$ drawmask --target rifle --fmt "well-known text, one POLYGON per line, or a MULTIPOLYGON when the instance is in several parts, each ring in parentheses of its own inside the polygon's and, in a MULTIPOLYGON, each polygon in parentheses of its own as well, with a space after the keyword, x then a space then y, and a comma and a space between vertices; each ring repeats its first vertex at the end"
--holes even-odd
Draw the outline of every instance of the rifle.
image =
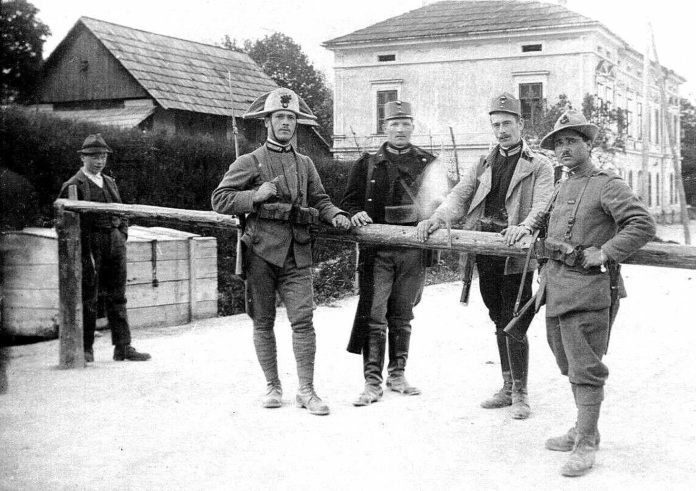
POLYGON ((527 329, 522 332, 515 329, 516 325, 522 318, 527 311, 535 304, 538 293, 537 291, 513 317, 503 330, 505 334, 509 336, 519 342, 525 342, 525 337, 527 329))
MULTIPOLYGON (((243 244, 241 240, 245 225, 246 220, 245 216, 242 214, 238 216, 239 224, 239 228, 237 229, 236 246, 235 275, 236 275, 243 279, 244 278, 243 263, 243 244)), ((232 115, 232 125, 235 150, 235 159, 239 157, 238 128, 236 123, 234 103, 231 78, 231 71, 228 69, 228 89, 232 115)))
MULTIPOLYGON (((460 304, 468 305, 473 274, 476 256, 474 253, 467 253, 466 260, 463 271, 462 280, 463 283, 460 298, 460 304)), ((484 164, 485 166, 486 156, 480 156, 477 171, 477 178, 481 176, 485 169, 484 164)), ((476 193, 476 187, 473 192, 476 193)), ((451 138, 454 138, 453 134, 451 138)), ((476 185, 478 187, 478 181, 476 185)), ((455 154, 456 156, 456 149, 455 154)))

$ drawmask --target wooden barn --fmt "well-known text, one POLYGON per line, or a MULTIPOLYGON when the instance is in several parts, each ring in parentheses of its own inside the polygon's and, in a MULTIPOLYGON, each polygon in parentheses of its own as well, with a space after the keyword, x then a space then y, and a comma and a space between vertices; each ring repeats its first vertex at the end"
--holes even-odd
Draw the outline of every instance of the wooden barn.
MULTIPOLYGON (((82 16, 45 62, 36 95, 39 110, 52 112, 54 116, 147 131, 163 131, 170 134, 207 135, 217 139, 231 140, 233 136, 232 115, 236 119, 243 148, 256 145, 265 139, 265 130, 262 121, 243 120, 241 116, 255 98, 276 88, 277 84, 246 54, 219 47, 152 33, 82 16)), ((329 147, 308 120, 298 131, 299 145, 328 153, 329 147)))

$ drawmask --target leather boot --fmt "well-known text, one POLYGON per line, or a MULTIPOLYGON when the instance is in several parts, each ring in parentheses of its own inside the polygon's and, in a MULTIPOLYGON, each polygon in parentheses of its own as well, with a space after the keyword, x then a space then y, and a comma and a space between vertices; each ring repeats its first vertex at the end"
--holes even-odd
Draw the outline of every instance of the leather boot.
POLYGON ((365 406, 377 401, 381 398, 383 393, 381 385, 382 381, 382 374, 384 362, 386 342, 383 331, 369 332, 367 345, 363 348, 363 363, 365 382, 365 386, 363 391, 353 403, 354 406, 365 406))
POLYGON ((129 344, 127 345, 116 345, 114 348, 113 360, 118 361, 122 361, 126 360, 133 361, 146 361, 150 359, 151 355, 147 353, 143 353, 139 352, 129 344))
POLYGON ((577 477, 586 474, 592 467, 595 461, 595 456, 597 449, 596 441, 597 435, 585 435, 577 433, 573 450, 568 460, 561 469, 561 475, 569 477, 577 477))
POLYGON ((502 373, 504 384, 503 382, 503 387, 490 398, 485 400, 480 404, 482 408, 489 409, 500 408, 512 405, 511 393, 513 382, 511 373, 507 371, 502 373))
POLYGON ((531 412, 528 400, 527 381, 529 358, 529 350, 526 335, 522 342, 511 338, 506 338, 508 356, 513 380, 511 396, 512 407, 511 414, 514 419, 527 419, 531 412))
POLYGON ((262 401, 262 407, 267 408, 278 408, 282 406, 282 387, 280 381, 276 381, 267 384, 267 390, 265 395, 262 401))
POLYGON ((528 402, 526 381, 522 380, 513 380, 513 385, 511 395, 512 404, 511 411, 512 418, 517 419, 527 419, 531 412, 528 402))
POLYGON ((296 396, 296 406, 300 408, 306 408, 310 414, 317 415, 328 415, 330 412, 329 408, 316 393, 312 384, 307 384, 302 386, 301 386, 296 396))
MULTIPOLYGON (((545 448, 552 451, 569 452, 573 450, 577 433, 574 425, 565 434, 547 439, 545 443, 545 448)), ((601 440, 599 432, 597 432, 595 436, 595 445, 598 449, 601 440)))
POLYGON ((421 395, 420 389, 409 384, 404 374, 409 351, 410 339, 411 334, 409 328, 389 328, 389 353, 388 376, 386 383, 387 387, 393 391, 406 395, 421 395))

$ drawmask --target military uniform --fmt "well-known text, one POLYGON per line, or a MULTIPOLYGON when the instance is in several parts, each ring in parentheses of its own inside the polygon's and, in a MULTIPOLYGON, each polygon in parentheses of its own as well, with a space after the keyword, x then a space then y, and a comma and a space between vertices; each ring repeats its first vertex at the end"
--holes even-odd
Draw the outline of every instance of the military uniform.
MULTIPOLYGON (((498 232, 510 226, 521 225, 530 230, 536 222, 536 218, 545 208, 553 192, 553 168, 551 162, 542 154, 532 151, 522 139, 506 148, 498 144, 486 158, 482 168, 473 167, 452 190, 444 202, 433 214, 433 218, 443 223, 448 219, 455 223, 463 218, 465 229, 498 232)), ((520 407, 513 407, 513 416, 523 419, 528 415, 529 408, 526 400, 529 357, 529 348, 526 336, 522 342, 506 336, 503 330, 512 319, 516 299, 526 263, 523 258, 476 255, 476 263, 479 274, 479 286, 482 297, 494 324, 503 380, 503 389, 482 403, 483 408, 497 408, 513 404, 513 391, 520 407)), ((489 114, 500 112, 511 114, 520 118, 520 102, 510 94, 504 93, 492 99, 489 114)), ((521 304, 532 297, 532 280, 536 262, 532 260, 527 266, 522 295, 521 304)), ((519 322, 520 329, 525 332, 535 313, 530 308, 519 322)))
MULTIPOLYGON (((621 178, 609 172, 599 170, 588 160, 572 168, 567 179, 559 185, 550 216, 544 254, 548 259, 540 274, 539 300, 546 303, 547 339, 562 374, 568 376, 578 411, 577 425, 566 435, 548 440, 547 447, 553 450, 576 450, 576 454, 562 470, 565 475, 579 475, 591 468, 598 439, 597 422, 608 370, 602 359, 607 349, 611 324, 618 308, 618 299, 625 294, 618 264, 644 245, 655 235, 655 224, 646 207, 621 178), (583 251, 592 247, 599 249, 606 258, 606 266, 582 267, 583 251)), ((566 113, 557 121, 555 130, 542 140, 542 148, 552 148, 554 135, 564 129, 571 129, 593 140, 596 126, 587 124, 583 116, 575 113, 566 113)))
MULTIPOLYGON (((293 349, 296 359, 300 390, 313 392, 313 382, 316 342, 313 324, 313 295, 311 269, 311 241, 309 226, 320 219, 330 223, 336 215, 345 213, 332 204, 322 185, 319 175, 311 159, 297 152, 290 143, 283 145, 269 139, 262 147, 235 160, 212 195, 212 207, 217 213, 246 215, 246 224, 242 238, 245 248, 244 268, 246 276, 247 313, 252 317, 254 324, 254 346, 270 390, 280 390, 274 330, 276 290, 286 306, 293 333, 293 349), (254 193, 265 182, 275 182, 278 191, 276 199, 259 204, 253 202, 254 193)), ((279 89, 268 96, 266 106, 272 103, 273 98, 293 97, 297 108, 297 94, 286 89, 279 89)), ((299 110, 290 105, 290 110, 300 115, 299 110)))
MULTIPOLYGON (((360 296, 348 349, 350 353, 363 354, 363 366, 367 396, 363 402, 378 400, 382 393, 382 375, 387 339, 389 356, 387 385, 397 391, 416 395, 420 390, 406 384, 404 374, 409 353, 413 308, 419 301, 423 290, 428 252, 418 249, 377 246, 361 246, 359 258, 359 284, 360 296)), ((374 155, 364 154, 353 166, 341 205, 351 216, 364 211, 375 223, 386 224, 415 225, 424 211, 419 207, 417 194, 427 167, 434 160, 434 156, 411 144, 399 148, 385 142, 374 155)), ((411 119, 411 107, 407 102, 398 101, 385 104, 386 120, 404 118, 411 119)))

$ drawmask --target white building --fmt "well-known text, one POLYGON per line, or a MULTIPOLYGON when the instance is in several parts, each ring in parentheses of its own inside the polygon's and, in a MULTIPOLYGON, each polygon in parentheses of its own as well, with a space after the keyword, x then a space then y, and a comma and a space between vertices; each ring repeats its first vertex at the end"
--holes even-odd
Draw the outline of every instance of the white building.
MULTIPOLYGON (((656 216, 670 220, 678 209, 671 154, 661 122, 658 88, 651 86, 649 107, 643 109, 642 98, 643 55, 598 22, 554 3, 489 0, 483 1, 445 1, 431 4, 323 43, 335 54, 334 153, 339 158, 355 158, 358 150, 373 151, 385 140, 380 127, 384 103, 398 98, 413 103, 416 121, 413 143, 437 153, 452 151, 451 126, 457 146, 460 167, 471 165, 495 143, 489 126, 488 109, 490 98, 504 91, 511 92, 522 100, 524 117, 528 117, 541 104, 553 105, 563 93, 579 110, 587 93, 626 111, 628 127, 625 153, 618 153, 615 162, 620 172, 632 187, 638 188, 643 141, 650 144, 648 205, 656 216), (650 132, 643 136, 640 123, 644 109, 650 114, 650 132)), ((667 84, 670 116, 675 136, 679 139, 679 85, 686 80, 669 70, 667 84)))

